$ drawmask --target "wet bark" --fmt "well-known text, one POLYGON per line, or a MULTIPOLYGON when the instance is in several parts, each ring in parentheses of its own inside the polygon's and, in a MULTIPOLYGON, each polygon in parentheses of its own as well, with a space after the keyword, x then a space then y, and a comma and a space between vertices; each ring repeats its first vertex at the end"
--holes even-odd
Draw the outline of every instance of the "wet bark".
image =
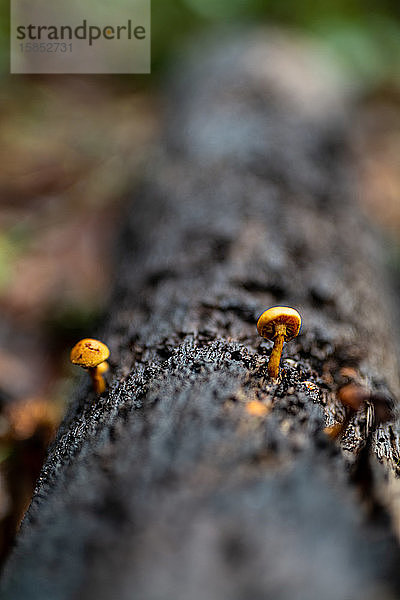
POLYGON ((322 430, 346 418, 337 390, 350 380, 390 405, 398 393, 394 314, 383 266, 382 245, 356 205, 353 168, 345 140, 350 109, 337 84, 316 75, 310 52, 271 34, 266 40, 253 36, 216 46, 175 74, 169 87, 165 134, 141 187, 134 194, 120 239, 115 288, 103 335, 112 352, 108 392, 96 399, 84 377, 47 460, 4 578, 5 599, 92 599, 210 600, 396 598, 399 592, 398 567, 400 557, 387 490, 389 479, 394 482, 398 455, 398 427, 392 421, 378 426, 370 400, 353 416, 341 442, 332 441, 322 430), (260 311, 274 304, 297 307, 304 319, 301 334, 285 346, 279 381, 269 380, 266 367, 272 344, 258 336, 255 324, 260 311), (295 67, 290 77, 278 66, 287 60, 295 67))

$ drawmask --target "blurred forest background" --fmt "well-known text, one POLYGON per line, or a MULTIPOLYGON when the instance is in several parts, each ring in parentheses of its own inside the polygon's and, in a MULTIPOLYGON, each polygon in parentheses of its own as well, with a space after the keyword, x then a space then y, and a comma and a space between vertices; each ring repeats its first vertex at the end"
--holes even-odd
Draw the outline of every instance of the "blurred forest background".
POLYGON ((360 199, 371 218, 381 228, 387 240, 388 263, 400 282, 400 259, 400 4, 392 0, 337 0, 309 3, 285 0, 152 0, 152 52, 153 72, 151 76, 9 76, 9 6, 2 5, 0 13, 1 50, 0 61, 0 457, 0 559, 4 559, 27 506, 48 445, 63 414, 79 372, 69 364, 69 348, 81 337, 93 336, 105 310, 113 282, 112 263, 113 246, 120 222, 121 211, 144 167, 152 144, 156 143, 162 112, 162 83, 169 66, 184 54, 187 42, 205 30, 239 28, 268 25, 284 29, 291 36, 314 40, 319 51, 328 54, 343 70, 358 99, 357 115, 350 135, 359 178, 360 199))

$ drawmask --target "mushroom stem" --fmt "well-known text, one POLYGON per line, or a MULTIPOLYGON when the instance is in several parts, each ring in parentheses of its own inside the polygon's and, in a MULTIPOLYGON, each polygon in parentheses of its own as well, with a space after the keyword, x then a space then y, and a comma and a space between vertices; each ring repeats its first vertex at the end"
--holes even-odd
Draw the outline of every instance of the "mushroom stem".
POLYGON ((274 339, 274 345, 270 357, 268 364, 268 373, 270 377, 276 379, 279 374, 279 368, 282 352, 284 341, 284 332, 279 332, 274 339))
POLYGON ((101 373, 101 369, 98 368, 100 367, 93 367, 89 368, 89 373, 91 377, 93 386, 95 393, 100 394, 101 394, 105 391, 106 387, 105 379, 104 378, 101 373))

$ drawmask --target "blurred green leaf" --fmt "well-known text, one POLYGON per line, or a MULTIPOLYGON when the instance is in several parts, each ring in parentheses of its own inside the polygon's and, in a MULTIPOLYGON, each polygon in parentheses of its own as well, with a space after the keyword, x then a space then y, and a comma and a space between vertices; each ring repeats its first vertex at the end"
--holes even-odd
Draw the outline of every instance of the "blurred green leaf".
POLYGON ((400 72, 400 28, 399 24, 386 18, 352 22, 334 19, 314 24, 313 30, 346 68, 366 85, 371 86, 376 85, 389 78, 397 80, 400 72))

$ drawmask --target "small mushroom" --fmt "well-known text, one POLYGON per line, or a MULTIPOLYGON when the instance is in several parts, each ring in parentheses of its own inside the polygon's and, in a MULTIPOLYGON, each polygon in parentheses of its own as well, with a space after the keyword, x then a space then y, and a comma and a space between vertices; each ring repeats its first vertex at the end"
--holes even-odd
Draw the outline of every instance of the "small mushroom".
POLYGON ((105 381, 103 375, 108 369, 108 364, 106 361, 110 353, 108 347, 103 343, 95 339, 86 338, 78 342, 72 349, 70 355, 70 359, 73 364, 76 364, 88 370, 91 377, 94 389, 97 394, 101 394, 105 391, 106 387, 105 381))
POLYGON ((338 392, 338 398, 344 408, 345 412, 344 420, 340 423, 335 424, 324 429, 325 434, 329 436, 332 439, 338 439, 343 436, 352 418, 357 411, 361 409, 369 398, 369 392, 364 388, 358 384, 350 383, 341 387, 338 392))
POLYGON ((257 322, 257 329, 260 336, 273 341, 274 345, 270 357, 268 364, 268 375, 274 379, 278 378, 280 361, 284 342, 291 340, 298 335, 301 324, 301 319, 300 315, 295 309, 287 307, 273 307, 262 313, 257 322))
POLYGON ((354 412, 358 411, 369 398, 369 393, 366 389, 359 385, 352 383, 346 385, 341 387, 338 392, 338 397, 341 403, 344 407, 349 409, 354 412))

